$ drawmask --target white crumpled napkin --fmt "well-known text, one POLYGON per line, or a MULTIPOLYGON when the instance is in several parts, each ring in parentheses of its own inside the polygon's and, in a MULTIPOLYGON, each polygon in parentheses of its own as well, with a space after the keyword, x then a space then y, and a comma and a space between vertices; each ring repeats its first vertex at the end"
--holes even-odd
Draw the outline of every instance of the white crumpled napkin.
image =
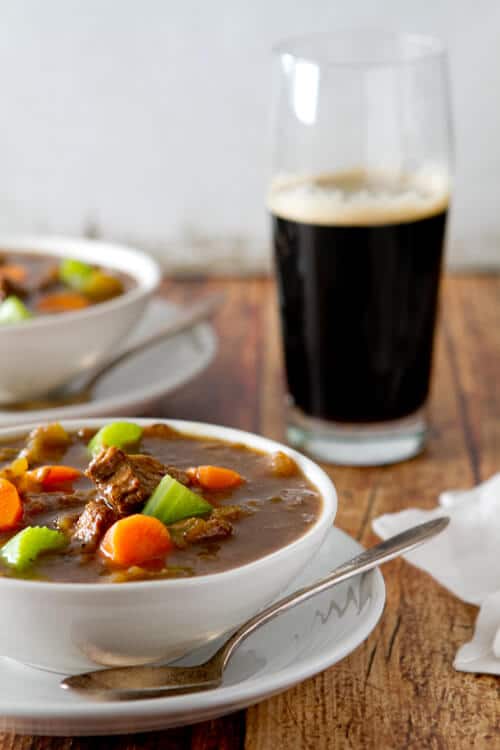
POLYGON ((500 473, 471 490, 444 492, 439 498, 439 506, 431 511, 410 509, 397 513, 384 515, 372 521, 374 530, 383 540, 418 523, 447 514, 451 519, 448 528, 433 540, 405 556, 408 561, 426 571, 463 601, 480 606, 473 639, 458 650, 454 663, 455 668, 462 671, 500 674, 500 473))

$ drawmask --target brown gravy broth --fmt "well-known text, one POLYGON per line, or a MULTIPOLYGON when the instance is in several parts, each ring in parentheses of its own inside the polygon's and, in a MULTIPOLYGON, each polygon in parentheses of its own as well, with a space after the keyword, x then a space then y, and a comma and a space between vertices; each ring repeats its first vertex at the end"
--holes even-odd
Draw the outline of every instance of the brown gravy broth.
MULTIPOLYGON (((18 253, 0 248, 0 299, 13 294, 21 299, 30 312, 34 315, 53 313, 55 311, 43 311, 42 301, 49 295, 61 293, 70 291, 69 287, 58 279, 58 270, 63 257, 44 254, 18 253), (17 276, 11 278, 7 270, 13 268, 22 268, 25 273, 25 277, 17 281, 17 276), (8 285, 4 293, 2 289, 3 270, 6 271, 8 285)), ((102 269, 105 273, 121 282, 122 290, 113 294, 112 296, 119 296, 135 286, 135 280, 130 276, 114 269, 110 269, 92 264, 96 268, 102 269)), ((89 298, 86 303, 90 305, 107 300, 93 300, 89 298)))
MULTIPOLYGON (((203 496, 215 506, 236 505, 243 507, 247 513, 234 522, 232 535, 222 540, 189 545, 186 549, 175 549, 167 558, 159 577, 172 577, 202 575, 224 571, 248 563, 275 551, 303 535, 316 521, 321 512, 322 500, 318 491, 299 470, 292 476, 279 476, 274 472, 270 455, 258 452, 243 445, 231 444, 211 438, 201 439, 173 432, 169 438, 143 436, 138 452, 152 455, 163 463, 181 469, 207 464, 227 467, 236 471, 246 480, 239 486, 227 491, 209 492, 203 490, 203 496)), ((83 555, 67 551, 45 554, 39 558, 27 577, 58 582, 102 582, 134 580, 146 578, 135 571, 115 573, 99 554, 83 555)), ((57 463, 85 469, 89 461, 86 445, 89 434, 88 430, 83 440, 74 434, 72 445, 57 463)), ((59 513, 39 514, 28 519, 28 525, 53 525, 56 517, 63 515, 59 513)), ((92 486, 88 479, 84 478, 75 483, 74 488, 87 489, 92 486)), ((0 560, 0 575, 12 575, 7 568, 0 560)), ((10 442, 8 445, 16 449, 22 448, 23 441, 10 442)), ((66 511, 70 515, 83 510, 83 505, 66 511)), ((0 546, 13 534, 0 534, 0 546)))

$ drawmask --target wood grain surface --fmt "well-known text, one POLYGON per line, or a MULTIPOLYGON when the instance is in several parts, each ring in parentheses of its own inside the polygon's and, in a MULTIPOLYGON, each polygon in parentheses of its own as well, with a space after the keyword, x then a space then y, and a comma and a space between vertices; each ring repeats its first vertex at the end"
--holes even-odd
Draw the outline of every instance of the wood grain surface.
MULTIPOLYGON (((384 566, 388 602, 380 624, 362 646, 336 666, 286 692, 247 710, 217 720, 167 732, 106 738, 49 738, 0 735, 0 750, 137 750, 141 749, 248 750, 426 749, 500 748, 500 683, 496 677, 469 675, 453 671, 452 662, 457 647, 470 638, 477 609, 460 602, 426 575, 401 560, 384 566)), ((370 469, 328 467, 339 491, 340 502, 337 525, 366 545, 377 542, 370 523, 375 516, 410 506, 429 508, 436 504, 437 494, 447 488, 467 488, 500 468, 500 276, 459 276, 445 279, 430 412, 432 432, 425 454, 399 465, 370 469)), ((222 288, 226 293, 225 305, 215 320, 221 343, 216 360, 205 373, 151 410, 151 415, 212 421, 256 431, 271 437, 283 438, 283 380, 274 289, 269 279, 199 281, 167 283, 163 292, 173 299, 183 302, 222 288)))

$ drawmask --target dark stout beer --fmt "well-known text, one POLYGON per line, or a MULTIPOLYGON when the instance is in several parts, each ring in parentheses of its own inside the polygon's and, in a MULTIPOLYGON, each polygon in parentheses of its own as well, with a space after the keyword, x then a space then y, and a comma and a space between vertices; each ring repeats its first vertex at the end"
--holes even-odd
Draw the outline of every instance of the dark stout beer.
POLYGON ((416 412, 424 403, 428 394, 439 283, 449 193, 443 180, 437 177, 401 178, 359 172, 340 175, 326 175, 303 181, 276 182, 271 189, 268 205, 272 215, 274 243, 288 384, 295 406, 307 415, 337 422, 352 423, 382 422, 401 418, 416 412))

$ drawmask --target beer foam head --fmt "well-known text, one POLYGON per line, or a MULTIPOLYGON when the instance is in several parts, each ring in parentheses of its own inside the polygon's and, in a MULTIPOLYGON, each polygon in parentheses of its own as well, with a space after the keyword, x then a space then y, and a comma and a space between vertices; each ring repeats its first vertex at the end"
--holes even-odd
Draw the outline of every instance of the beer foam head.
POLYGON ((277 177, 271 184, 267 204, 270 211, 278 217, 303 223, 327 226, 368 226, 411 222, 443 212, 449 204, 449 178, 441 173, 426 170, 412 176, 381 172, 358 170, 349 172, 302 177, 277 177))

